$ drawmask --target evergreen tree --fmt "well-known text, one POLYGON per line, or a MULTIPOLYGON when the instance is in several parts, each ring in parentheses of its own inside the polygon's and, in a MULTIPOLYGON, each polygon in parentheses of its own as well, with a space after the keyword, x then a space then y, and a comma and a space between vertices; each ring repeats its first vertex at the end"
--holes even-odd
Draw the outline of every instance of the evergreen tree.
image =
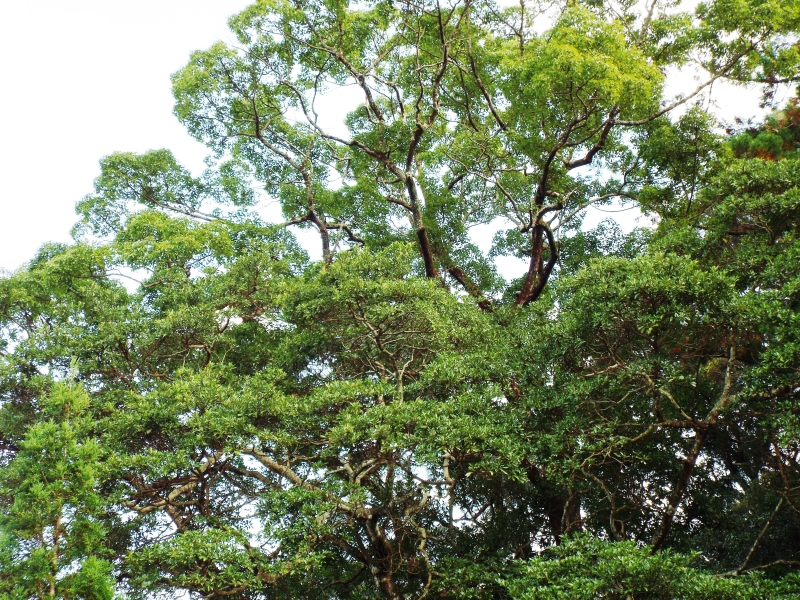
POLYGON ((0 593, 9 598, 148 598, 185 592, 204 598, 791 598, 800 593, 800 240, 798 109, 794 101, 760 126, 723 137, 713 116, 692 103, 717 80, 761 83, 768 94, 800 79, 800 3, 796 0, 714 0, 687 12, 672 3, 574 1, 501 7, 488 2, 329 2, 264 0, 229 21, 239 43, 195 53, 173 80, 177 117, 215 153, 209 171, 195 178, 167 150, 104 157, 94 194, 79 202, 74 245, 46 245, 26 267, 0 280, 0 593), (634 202, 657 220, 657 227, 625 234, 611 222, 582 231, 584 209, 616 201, 634 202), (664 72, 692 62, 705 74, 695 91, 673 100, 663 96, 664 72), (285 222, 268 224, 257 213, 254 185, 281 203, 285 222), (330 126, 326 113, 351 88, 360 95, 342 126, 330 126), (528 266, 520 278, 508 282, 497 273, 494 257, 523 256, 528 266), (297 227, 318 232, 321 260, 312 260, 294 237, 297 227), (492 251, 484 254, 469 235, 477 225, 497 228, 492 251))

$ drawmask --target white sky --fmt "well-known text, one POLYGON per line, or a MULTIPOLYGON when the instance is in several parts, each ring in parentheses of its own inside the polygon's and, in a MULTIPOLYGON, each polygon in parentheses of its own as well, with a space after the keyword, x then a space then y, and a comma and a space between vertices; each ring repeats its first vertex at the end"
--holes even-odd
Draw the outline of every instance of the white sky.
MULTIPOLYGON (((75 221, 74 204, 92 190, 92 181, 98 174, 98 159, 115 151, 141 152, 156 148, 170 148, 187 167, 199 171, 207 151, 190 138, 173 116, 169 75, 185 65, 192 50, 206 48, 218 40, 234 42, 226 25, 227 17, 248 5, 249 0, 99 0, 41 1, 0 0, 0 111, 3 136, 0 157, 0 269, 13 270, 32 257, 38 247, 46 241, 70 241, 69 230, 75 221)), ((718 86, 716 95, 729 119, 735 114, 752 116, 757 95, 740 89, 733 91, 718 86)), ((591 220, 598 221, 607 215, 597 214, 591 220)))
POLYGON ((46 241, 70 241, 69 230, 76 220, 73 205, 92 190, 93 179, 99 174, 98 159, 115 151, 144 151, 155 148, 169 147, 186 166, 200 171, 206 150, 190 138, 172 114, 172 99, 169 75, 185 65, 191 51, 208 47, 217 40, 234 41, 226 26, 227 17, 249 5, 249 0, 37 0, 0 0, 0 107, 2 139, 0 159, 0 268, 12 270, 31 258, 39 246, 46 241))

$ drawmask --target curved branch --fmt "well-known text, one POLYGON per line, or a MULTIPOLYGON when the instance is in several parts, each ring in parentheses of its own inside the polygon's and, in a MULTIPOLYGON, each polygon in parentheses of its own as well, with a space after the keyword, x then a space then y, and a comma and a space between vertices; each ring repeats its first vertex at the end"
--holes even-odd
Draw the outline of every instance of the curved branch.
POLYGON ((541 224, 537 226, 543 229, 548 241, 549 257, 541 273, 535 286, 526 300, 524 301, 523 306, 526 306, 532 302, 536 301, 543 291, 545 287, 558 258, 558 254, 556 245, 552 231, 546 224, 541 224))

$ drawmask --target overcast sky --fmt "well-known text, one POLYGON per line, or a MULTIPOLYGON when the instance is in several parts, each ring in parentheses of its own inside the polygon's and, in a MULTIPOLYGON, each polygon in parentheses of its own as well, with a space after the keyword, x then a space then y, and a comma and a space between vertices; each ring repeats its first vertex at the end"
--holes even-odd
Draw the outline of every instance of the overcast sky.
POLYGON ((74 204, 92 190, 92 180, 99 174, 98 159, 115 151, 144 151, 155 148, 169 147, 189 168, 202 169, 205 149, 190 138, 173 116, 169 75, 185 64, 191 51, 208 47, 217 40, 234 41, 226 26, 227 17, 248 5, 248 0, 42 0, 36 1, 0 0, 0 115, 3 135, 0 147, 0 268, 14 269, 30 258, 45 240, 69 241, 69 230, 75 221, 74 204))
MULTIPOLYGON (((187 167, 199 171, 207 151, 198 143, 189 138, 173 115, 169 75, 185 65, 191 51, 206 48, 217 40, 234 41, 226 26, 227 17, 248 5, 249 0, 71 0, 27 2, 20 0, 0 0, 0 111, 3 134, 0 157, 0 269, 14 270, 31 257, 44 241, 70 241, 69 230, 75 221, 74 204, 92 190, 92 181, 98 174, 98 159, 115 151, 143 151, 156 148, 170 148, 187 167)), ((751 114, 757 94, 718 87, 717 95, 728 117, 751 114)))

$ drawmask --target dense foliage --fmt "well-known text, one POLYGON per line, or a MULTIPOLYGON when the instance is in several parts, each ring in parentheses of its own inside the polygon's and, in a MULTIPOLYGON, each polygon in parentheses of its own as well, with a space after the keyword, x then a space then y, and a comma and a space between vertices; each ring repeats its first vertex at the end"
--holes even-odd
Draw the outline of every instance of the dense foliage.
POLYGON ((800 105, 793 99, 761 124, 742 125, 725 135, 713 116, 694 102, 718 80, 764 85, 766 102, 800 79, 800 2, 796 0, 714 0, 684 9, 677 2, 571 1, 503 7, 487 2, 261 0, 229 21, 238 42, 195 53, 174 78, 175 115, 214 152, 208 172, 196 178, 164 150, 104 157, 94 194, 79 202, 74 245, 46 245, 24 268, 0 279, 0 599, 154 597, 188 593, 207 598, 548 598, 691 599, 797 598, 800 588, 800 105), (626 234, 611 220, 590 231, 580 226, 587 207, 622 202, 639 206, 657 225, 626 234), (691 66, 702 76, 695 90, 673 100, 664 96, 665 73, 691 66), (511 282, 498 274, 495 258, 520 256, 528 266, 511 282), (318 234, 320 260, 312 260, 294 234, 304 228, 318 234), (285 222, 269 223, 258 212, 263 196, 280 203, 285 222), (475 228, 495 231, 491 251, 481 252, 475 228), (334 122, 338 107, 352 104, 343 124, 334 122))

